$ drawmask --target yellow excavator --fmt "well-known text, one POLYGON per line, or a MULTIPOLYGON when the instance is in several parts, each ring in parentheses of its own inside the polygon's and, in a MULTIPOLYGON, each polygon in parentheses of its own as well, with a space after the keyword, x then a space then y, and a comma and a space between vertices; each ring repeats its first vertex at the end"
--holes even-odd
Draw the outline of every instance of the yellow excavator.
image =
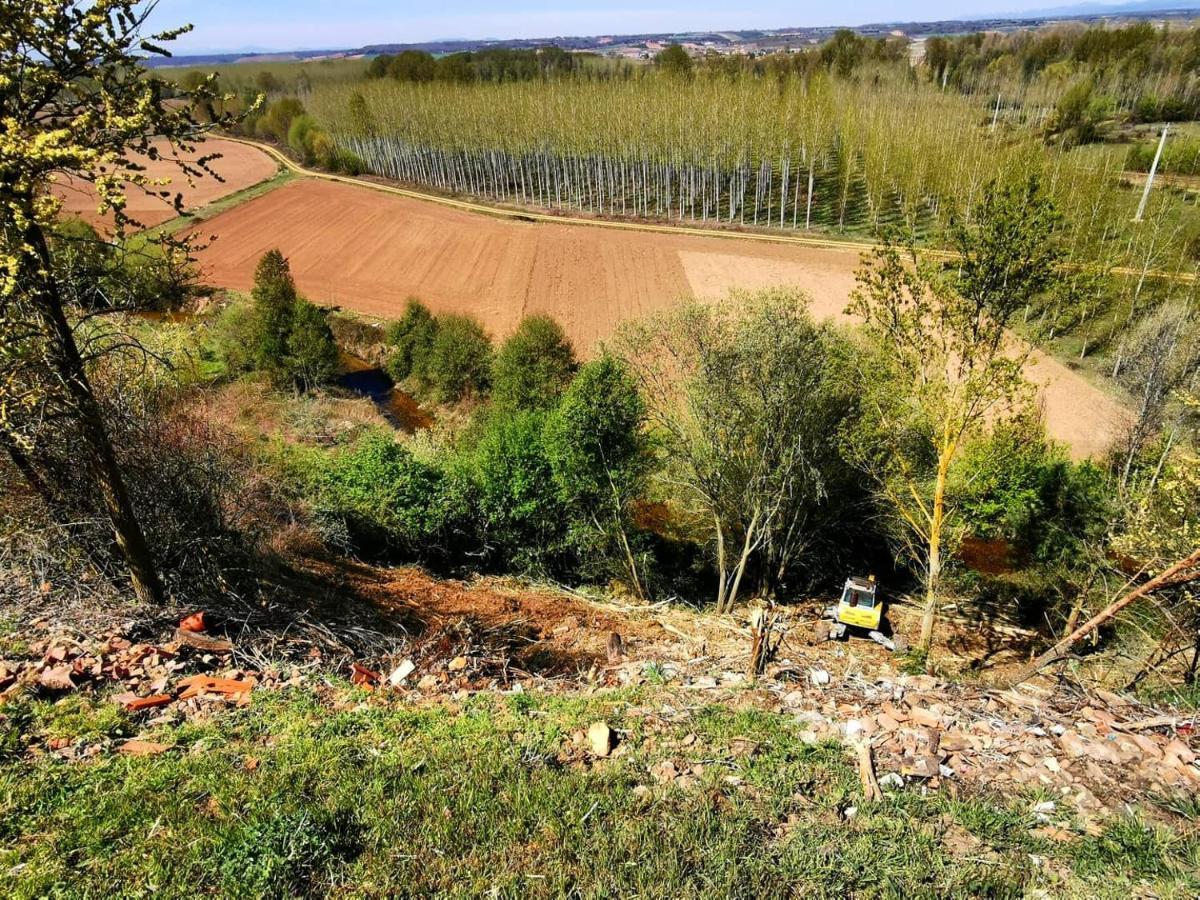
POLYGON ((882 624, 883 604, 878 592, 876 577, 872 576, 852 576, 847 578, 838 604, 825 609, 824 618, 814 625, 814 637, 816 641, 839 640, 847 636, 851 629, 861 632, 866 632, 866 636, 893 652, 903 653, 907 649, 904 639, 899 635, 888 636, 881 630, 882 624))

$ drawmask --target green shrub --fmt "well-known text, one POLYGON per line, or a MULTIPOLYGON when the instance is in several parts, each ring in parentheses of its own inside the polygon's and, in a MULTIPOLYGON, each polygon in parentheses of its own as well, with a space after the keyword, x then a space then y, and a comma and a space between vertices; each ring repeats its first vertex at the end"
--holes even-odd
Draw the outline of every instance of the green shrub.
POLYGON ((222 313, 214 329, 213 354, 223 362, 228 375, 257 370, 266 373, 276 385, 310 390, 331 381, 337 373, 339 361, 336 342, 327 320, 327 312, 298 296, 288 263, 279 250, 272 250, 263 256, 257 266, 250 309, 236 305, 222 313))
POLYGON ((272 375, 277 380, 282 380, 287 352, 287 339, 291 326, 297 295, 289 264, 277 248, 264 254, 257 265, 251 294, 254 312, 253 330, 251 344, 256 368, 272 375))
POLYGON ((427 359, 423 376, 439 401, 450 402, 485 395, 489 388, 492 351, 490 340, 480 324, 471 317, 454 314, 438 317, 437 328, 427 359))
POLYGON ((1038 563, 1071 563, 1083 552, 1085 543, 1102 537, 1112 517, 1113 503, 1105 474, 1091 462, 1071 463, 1063 447, 1049 441, 1040 420, 1031 415, 997 427, 992 435, 966 448, 953 476, 952 488, 967 528, 978 537, 1005 540, 1021 555, 1038 563))
POLYGON ((570 380, 577 367, 574 351, 560 326, 549 316, 537 315, 524 318, 514 333, 501 347, 495 357, 492 369, 492 400, 499 406, 512 409, 547 409, 553 406, 570 380))
POLYGON ((292 123, 296 118, 303 115, 305 111, 303 105, 298 99, 291 97, 284 97, 267 105, 256 123, 256 131, 260 136, 269 138, 282 143, 287 142, 292 123))
POLYGON ((651 462, 643 430, 647 410, 634 380, 619 361, 607 355, 582 367, 547 421, 544 433, 545 448, 560 501, 570 513, 570 541, 577 555, 581 575, 592 578, 630 575, 634 589, 640 591, 641 576, 634 561, 631 504, 644 496, 645 481, 651 462))
POLYGON ((640 494, 649 459, 642 429, 646 414, 645 405, 632 378, 618 360, 607 355, 584 366, 571 383, 557 408, 551 414, 546 425, 545 444, 556 487, 566 503, 581 505, 591 512, 619 509, 640 494))
POLYGON ((501 568, 525 571, 543 571, 553 568, 565 550, 569 512, 561 501, 552 476, 552 466, 546 454, 543 438, 545 414, 533 410, 491 416, 471 456, 470 465, 480 520, 480 538, 488 549, 491 560, 501 568))
POLYGON ((428 308, 415 298, 409 298, 403 317, 388 328, 385 339, 392 349, 387 364, 388 372, 397 383, 413 377, 423 382, 427 379, 427 365, 437 331, 437 322, 428 308))
POLYGON ((446 555, 456 534, 462 532, 469 508, 460 500, 466 492, 439 468, 417 459, 388 432, 372 432, 347 449, 331 453, 324 451, 299 452, 290 460, 320 517, 342 519, 352 547, 370 553, 389 551, 424 559, 446 555))
POLYGON ((327 321, 327 311, 302 298, 297 298, 294 305, 287 341, 287 356, 286 365, 289 376, 302 389, 307 391, 332 381, 338 371, 339 357, 333 334, 327 321))

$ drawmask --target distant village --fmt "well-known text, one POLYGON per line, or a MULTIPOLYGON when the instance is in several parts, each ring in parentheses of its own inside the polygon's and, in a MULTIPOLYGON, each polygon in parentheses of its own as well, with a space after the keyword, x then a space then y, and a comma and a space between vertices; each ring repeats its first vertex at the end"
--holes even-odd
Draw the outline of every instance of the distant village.
MULTIPOLYGON (((573 52, 597 54, 610 58, 633 61, 648 60, 670 44, 679 44, 693 55, 756 55, 794 51, 828 40, 840 27, 822 26, 759 30, 587 36, 557 36, 532 39, 486 40, 450 40, 370 45, 359 48, 282 52, 182 55, 150 65, 184 66, 202 64, 350 58, 419 50, 439 55, 499 48, 528 49, 551 45, 573 52)), ((910 53, 915 63, 922 58, 925 39, 934 36, 993 31, 1001 32, 1066 22, 1081 23, 1144 21, 1160 24, 1192 20, 1200 16, 1200 8, 1181 8, 1177 10, 1043 17, 1013 17, 925 22, 895 22, 854 26, 850 29, 863 37, 901 37, 911 41, 910 53)))

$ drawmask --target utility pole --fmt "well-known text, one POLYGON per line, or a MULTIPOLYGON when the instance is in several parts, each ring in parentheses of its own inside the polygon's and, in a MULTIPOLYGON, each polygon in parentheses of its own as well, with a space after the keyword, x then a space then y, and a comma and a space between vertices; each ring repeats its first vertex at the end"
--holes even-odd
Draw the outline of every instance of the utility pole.
POLYGON ((1147 205, 1156 171, 1161 158, 1167 137, 1169 125, 1164 125, 1156 153, 1147 177, 1142 197, 1134 221, 1141 222, 1147 205))

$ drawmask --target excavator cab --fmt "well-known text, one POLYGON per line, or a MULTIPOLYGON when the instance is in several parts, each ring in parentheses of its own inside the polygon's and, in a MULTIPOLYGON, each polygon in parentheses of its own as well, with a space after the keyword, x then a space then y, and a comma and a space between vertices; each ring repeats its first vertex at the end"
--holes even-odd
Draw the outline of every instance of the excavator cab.
POLYGON ((878 592, 878 585, 874 575, 866 576, 851 576, 846 579, 838 605, 825 609, 825 617, 817 622, 814 629, 814 636, 817 641, 843 639, 851 629, 865 631, 870 638, 893 652, 904 652, 903 638, 886 636, 881 629, 883 604, 878 592))

